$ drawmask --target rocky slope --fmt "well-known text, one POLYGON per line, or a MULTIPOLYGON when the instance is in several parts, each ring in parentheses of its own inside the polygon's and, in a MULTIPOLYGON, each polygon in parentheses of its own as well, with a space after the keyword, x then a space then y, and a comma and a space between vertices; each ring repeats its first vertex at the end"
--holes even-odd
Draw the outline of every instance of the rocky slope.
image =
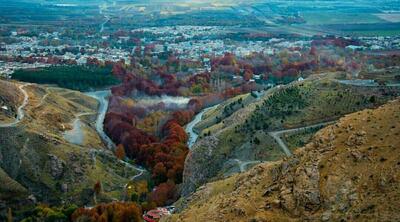
POLYGON ((347 115, 335 123, 324 128, 317 133, 309 144, 297 150, 291 158, 286 158, 280 161, 260 164, 254 167, 246 173, 236 174, 226 179, 207 184, 199 189, 187 199, 187 203, 182 205, 183 211, 168 218, 163 221, 398 221, 400 217, 400 182, 400 143, 398 139, 400 134, 400 100, 395 100, 375 109, 368 109, 347 115))
POLYGON ((16 113, 25 98, 20 89, 21 83, 16 82, 0 81, 0 97, 1 105, 10 107, 7 111, 0 112, 0 181, 2 185, 0 189, 0 213, 4 212, 4 208, 15 204, 40 202, 54 204, 67 203, 74 203, 78 205, 92 205, 93 186, 99 180, 102 184, 104 193, 98 200, 105 200, 120 199, 123 194, 124 187, 131 177, 137 174, 135 170, 118 161, 111 152, 104 145, 96 131, 95 126, 98 105, 97 101, 79 92, 57 88, 35 85, 26 85, 22 88, 28 96, 27 105, 21 108, 23 114, 22 118, 16 113), (65 136, 67 132, 72 132, 76 130, 82 133, 79 143, 74 144, 65 136), (12 122, 19 118, 15 125, 7 126, 8 122, 12 122))
MULTIPOLYGON (((277 87, 267 91, 258 99, 248 101, 247 97, 240 96, 225 102, 216 109, 205 114, 205 119, 197 125, 196 129, 203 135, 194 145, 186 160, 182 190, 183 195, 186 196, 205 183, 226 177, 240 171, 243 162, 247 168, 258 162, 278 160, 286 156, 287 151, 282 148, 271 135, 271 132, 277 132, 287 129, 293 129, 306 127, 336 120, 346 114, 369 108, 376 107, 399 95, 400 87, 395 88, 385 87, 363 87, 340 84, 334 78, 343 78, 344 73, 328 73, 312 76, 304 81, 292 83, 286 86, 277 87), (240 98, 243 106, 238 105, 240 98)), ((290 134, 304 133, 302 129, 290 134)), ((303 136, 308 139, 313 134, 303 136)))

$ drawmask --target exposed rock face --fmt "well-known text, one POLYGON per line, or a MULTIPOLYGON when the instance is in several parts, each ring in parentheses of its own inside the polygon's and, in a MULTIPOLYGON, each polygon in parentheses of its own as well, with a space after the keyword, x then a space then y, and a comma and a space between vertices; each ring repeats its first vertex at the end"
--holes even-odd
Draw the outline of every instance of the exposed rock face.
POLYGON ((59 159, 57 156, 49 154, 50 162, 50 167, 51 175, 52 175, 54 179, 59 179, 63 176, 64 172, 65 163, 64 161, 59 159))
POLYGON ((247 172, 235 175, 226 179, 207 184, 188 198, 188 202, 180 213, 165 219, 167 221, 316 221, 397 221, 400 217, 400 192, 400 163, 400 143, 398 139, 400 134, 400 99, 373 110, 366 110, 346 116, 333 125, 327 127, 318 132, 310 143, 296 152, 293 157, 277 162, 266 163, 258 165, 247 172))
POLYGON ((221 157, 217 160, 218 156, 215 156, 214 151, 217 147, 219 141, 217 137, 213 136, 210 136, 206 139, 202 140, 194 146, 187 157, 185 164, 184 175, 184 179, 182 189, 182 195, 186 196, 195 190, 200 185, 206 183, 209 178, 215 176, 215 173, 222 164, 223 158, 221 157), (206 169, 202 168, 207 162, 210 163, 206 169), (201 167, 201 169, 198 168, 201 167))

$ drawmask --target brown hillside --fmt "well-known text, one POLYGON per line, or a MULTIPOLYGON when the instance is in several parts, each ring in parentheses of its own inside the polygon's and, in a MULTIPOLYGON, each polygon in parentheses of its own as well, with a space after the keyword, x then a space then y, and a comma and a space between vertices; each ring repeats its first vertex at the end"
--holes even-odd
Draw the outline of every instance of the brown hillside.
POLYGON ((106 202, 119 199, 124 197, 124 186, 129 182, 131 177, 137 174, 136 170, 119 161, 110 150, 106 148, 96 130, 95 125, 98 109, 98 102, 94 99, 76 91, 34 84, 25 84, 18 82, 0 80, 0 105, 10 107, 7 111, 0 112, 0 222, 8 207, 12 207, 14 211, 23 206, 27 200, 33 204, 38 202, 56 205, 63 203, 68 204, 74 203, 80 206, 93 204, 93 187, 99 180, 103 185, 103 193, 97 200, 106 202), (82 140, 75 143, 65 137, 66 133, 73 129, 77 118, 79 118, 80 123, 76 129, 78 137, 82 135, 82 140), (24 115, 18 118, 18 109, 23 103, 25 96, 20 87, 22 86, 28 98, 26 105, 21 109, 24 115), (15 124, 7 125, 14 122, 15 124))
POLYGON ((400 221, 400 152, 400 99, 373 110, 368 109, 345 116, 336 123, 321 130, 314 136, 313 141, 297 151, 293 157, 276 162, 260 164, 245 173, 237 174, 231 177, 205 185, 189 198, 182 212, 164 220, 169 221, 303 221, 307 220, 316 221, 400 221))

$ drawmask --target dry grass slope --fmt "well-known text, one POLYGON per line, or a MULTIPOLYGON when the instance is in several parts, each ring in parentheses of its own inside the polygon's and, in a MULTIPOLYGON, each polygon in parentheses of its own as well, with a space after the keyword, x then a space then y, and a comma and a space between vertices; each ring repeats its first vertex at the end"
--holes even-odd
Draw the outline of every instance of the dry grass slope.
POLYGON ((189 198, 187 206, 180 213, 164 219, 167 221, 302 221, 306 220, 317 221, 398 221, 400 217, 400 158, 400 100, 397 99, 373 110, 369 109, 347 115, 334 124, 319 131, 305 147, 298 149, 293 157, 276 162, 260 164, 245 173, 237 174, 229 178, 210 183, 200 188, 189 198))
MULTIPOLYGON (((124 194, 124 187, 137 172, 117 160, 113 153, 106 148, 100 138, 95 128, 95 123, 98 105, 97 101, 79 92, 33 84, 24 87, 29 97, 28 103, 24 109, 25 116, 16 126, 8 127, 0 127, 0 186, 0 209, 2 203, 11 201, 10 194, 20 200, 32 194, 41 202, 53 204, 60 204, 61 202, 74 203, 79 205, 92 204, 91 192, 94 184, 98 181, 102 182, 104 192, 102 198, 107 201, 121 198, 124 194), (90 113, 80 118, 82 131, 84 135, 84 140, 82 144, 78 145, 69 142, 62 136, 66 131, 72 129, 74 120, 82 113, 90 113)), ((0 90, 0 99, 7 98, 2 101, 9 107, 18 107, 22 102, 24 96, 17 87, 22 83, 1 81, 0 88, 8 87, 9 91, 0 90), (14 99, 9 99, 13 93, 17 95, 14 99)), ((14 118, 15 114, 10 114, 10 119, 14 118)), ((16 113, 16 108, 11 109, 16 113)))

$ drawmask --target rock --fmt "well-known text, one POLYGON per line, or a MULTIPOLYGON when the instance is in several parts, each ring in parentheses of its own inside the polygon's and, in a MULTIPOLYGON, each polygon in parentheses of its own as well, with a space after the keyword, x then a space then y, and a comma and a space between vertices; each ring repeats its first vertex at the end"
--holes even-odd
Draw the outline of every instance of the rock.
POLYGON ((270 173, 273 181, 279 180, 277 179, 281 176, 281 172, 279 168, 275 167, 271 169, 270 173))
POLYGON ((277 208, 279 208, 281 205, 281 201, 277 199, 274 199, 271 203, 272 207, 277 208))
POLYGON ((280 197, 282 201, 280 203, 284 209, 291 212, 292 211, 296 208, 296 202, 294 198, 293 194, 286 194, 282 196, 280 196, 280 197))
POLYGON ((323 212, 321 220, 324 221, 329 221, 331 219, 332 213, 330 210, 326 210, 328 211, 323 212))
POLYGON ((355 161, 360 161, 362 159, 362 155, 359 151, 355 150, 350 152, 355 161))
POLYGON ((232 209, 231 212, 235 214, 237 216, 245 216, 246 214, 246 213, 242 208, 236 207, 232 209))
POLYGON ((255 217, 251 219, 250 218, 249 222, 265 222, 268 221, 264 218, 260 217, 255 217))
POLYGON ((38 203, 37 202, 37 200, 35 196, 33 195, 29 195, 28 198, 29 202, 30 201, 34 204, 38 203))
POLYGON ((347 140, 346 143, 346 145, 351 146, 358 146, 362 145, 366 143, 366 135, 365 131, 359 131, 355 133, 350 135, 347 140))
POLYGON ((61 191, 64 193, 68 192, 68 185, 66 183, 62 183, 64 184, 61 184, 61 191))
POLYGON ((358 193, 354 193, 350 195, 349 194, 349 199, 352 203, 353 202, 358 200, 358 193))
POLYGON ((296 180, 293 189, 293 193, 294 197, 297 201, 298 205, 303 207, 304 209, 311 210, 315 210, 319 208, 320 204, 319 178, 318 166, 314 164, 314 165, 310 166, 300 167, 296 170, 296 174, 295 176, 296 180))
POLYGON ((276 191, 278 189, 278 185, 276 184, 272 184, 274 185, 269 186, 266 190, 263 195, 264 197, 268 196, 273 192, 271 191, 276 191))
POLYGON ((63 176, 64 172, 65 165, 66 165, 64 161, 59 159, 57 156, 50 154, 49 153, 50 163, 50 172, 54 179, 59 179, 63 176))

